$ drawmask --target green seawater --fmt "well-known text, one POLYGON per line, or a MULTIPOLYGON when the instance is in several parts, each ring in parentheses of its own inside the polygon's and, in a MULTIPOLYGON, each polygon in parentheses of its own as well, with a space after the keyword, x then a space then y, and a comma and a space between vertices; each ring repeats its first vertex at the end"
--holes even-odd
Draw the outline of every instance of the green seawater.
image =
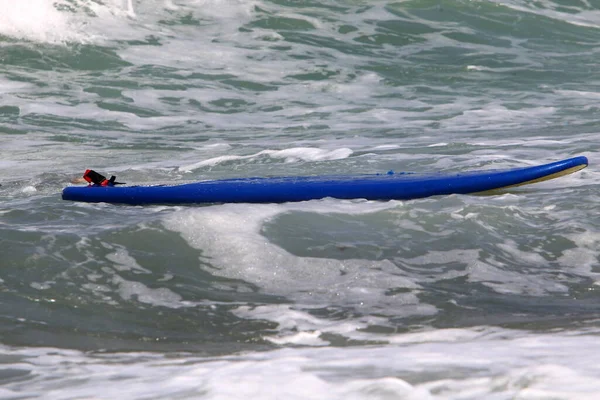
POLYGON ((600 391, 598 277, 600 270, 600 221, 597 216, 600 79, 597 70, 600 35, 600 5, 596 1, 460 0, 358 1, 174 0, 162 1, 32 0, 25 3, 0 0, 0 398, 35 398, 359 399, 594 398, 600 391), (559 179, 488 196, 449 196, 402 202, 343 201, 332 199, 290 204, 131 207, 63 202, 60 191, 89 168, 131 184, 174 184, 207 179, 260 176, 445 171, 506 168, 545 163, 578 155, 589 157, 589 168, 559 179))

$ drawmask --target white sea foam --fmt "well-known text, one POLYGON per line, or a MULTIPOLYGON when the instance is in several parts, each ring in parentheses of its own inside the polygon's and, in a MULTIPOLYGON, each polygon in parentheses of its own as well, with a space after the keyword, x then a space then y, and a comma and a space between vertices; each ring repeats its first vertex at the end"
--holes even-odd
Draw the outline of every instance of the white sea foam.
POLYGON ((74 40, 78 41, 82 39, 82 35, 78 33, 78 29, 74 29, 74 21, 69 18, 69 14, 58 10, 53 2, 45 0, 30 0, 24 1, 0 0, 0 34, 12 37, 34 41, 54 43, 61 43, 74 40))
POLYGON ((435 308, 420 304, 413 291, 394 295, 384 295, 391 288, 405 288, 418 289, 419 286, 406 277, 390 261, 342 260, 294 256, 276 245, 260 234, 262 224, 280 214, 294 210, 309 210, 317 212, 322 209, 359 213, 369 212, 394 207, 396 203, 348 202, 341 204, 331 204, 325 200, 318 202, 309 202, 290 205, 223 205, 202 209, 182 210, 167 217, 164 222, 167 228, 181 233, 191 246, 202 249, 207 259, 216 269, 212 272, 229 278, 240 279, 258 286, 266 293, 283 295, 309 307, 337 304, 367 309, 375 309, 382 314, 405 315, 435 313, 435 308))
POLYGON ((527 109, 511 110, 500 104, 487 104, 480 108, 471 108, 463 112, 461 115, 450 118, 442 122, 442 125, 448 128, 464 130, 477 130, 506 129, 520 127, 529 124, 534 124, 539 125, 541 120, 552 115, 557 111, 555 107, 536 107, 527 109))
POLYGON ((88 0, 78 0, 74 1, 62 0, 51 1, 43 0, 32 0, 22 1, 0 0, 0 34, 28 41, 53 44, 80 43, 90 43, 97 42, 118 37, 122 39, 127 36, 127 31, 132 32, 127 27, 127 17, 135 17, 135 12, 132 0, 109 0, 105 2, 99 2, 88 0))
POLYGON ((123 300, 132 300, 134 299, 142 303, 150 304, 154 306, 161 306, 171 308, 179 308, 183 306, 182 297, 178 294, 166 288, 151 288, 138 281, 129 281, 115 274, 113 277, 112 283, 118 285, 118 292, 123 300))
MULTIPOLYGON (((8 0, 0 0, 0 34, 28 41, 53 44, 82 43, 101 43, 107 40, 118 39, 130 39, 139 38, 152 32, 159 35, 165 30, 155 26, 149 26, 137 21, 136 7, 140 7, 143 11, 147 12, 157 5, 155 1, 145 7, 146 3, 138 3, 135 7, 133 0, 109 0, 101 2, 90 0, 58 0, 54 1, 40 0, 14 1, 8 0)), ((150 17, 154 14, 149 12, 150 17)))
POLYGON ((143 273, 147 274, 152 272, 147 269, 142 267, 137 262, 128 252, 123 246, 111 246, 109 247, 114 248, 114 252, 107 255, 106 258, 112 262, 112 266, 118 271, 126 271, 130 270, 134 271, 138 273, 143 273))
MULTIPOLYGON (((600 27, 600 11, 581 8, 580 4, 574 3, 567 8, 560 2, 556 2, 549 0, 543 0, 538 2, 532 3, 515 0, 492 0, 492 1, 522 12, 538 15, 575 25, 580 26, 597 28, 600 27)), ((592 8, 587 1, 583 2, 587 7, 592 8)))
MULTIPOLYGON (((388 337, 383 337, 363 332, 366 327, 377 325, 386 327, 389 323, 386 318, 367 315, 354 318, 347 318, 343 321, 320 318, 310 315, 311 307, 301 309, 302 306, 283 304, 276 305, 263 305, 254 307, 246 306, 240 306, 232 311, 236 316, 246 319, 268 320, 278 323, 277 333, 268 335, 263 338, 269 341, 281 345, 326 346, 332 344, 326 336, 331 334, 352 340, 368 342, 372 340, 382 340, 387 341, 388 337)), ((413 303, 404 305, 409 308, 408 313, 429 315, 435 312, 434 308, 424 304, 416 305, 417 301, 413 299, 413 303)), ((407 299, 412 296, 406 296, 407 299)))
POLYGON ((269 400, 281 398, 298 399, 425 399, 438 400, 451 398, 458 399, 553 398, 567 400, 593 400, 600 391, 600 343, 597 339, 598 332, 579 332, 572 334, 530 334, 514 331, 481 327, 472 329, 438 330, 433 336, 428 332, 398 335, 397 345, 306 349, 290 348, 272 351, 211 358, 182 354, 169 356, 144 353, 94 354, 51 348, 31 348, 25 349, 2 347, 0 351, 6 358, 1 364, 9 370, 24 373, 23 378, 5 383, 1 393, 4 398, 42 396, 49 399, 84 398, 145 398, 149 396, 164 398, 192 398, 221 399, 248 398, 269 400))
MULTIPOLYGON (((597 277, 592 268, 599 254, 594 248, 597 241, 591 232, 572 238, 576 248, 562 250, 561 255, 555 256, 540 248, 522 247, 510 238, 496 244, 493 251, 485 254, 479 248, 460 248, 448 250, 427 250, 421 255, 409 258, 399 254, 393 264, 387 261, 349 260, 296 256, 279 247, 260 234, 262 225, 285 213, 301 211, 319 214, 340 213, 347 215, 366 213, 388 212, 398 228, 409 237, 414 233, 424 234, 431 238, 455 237, 463 242, 463 234, 456 235, 449 225, 446 229, 428 228, 431 211, 428 207, 431 203, 412 204, 410 208, 398 207, 398 203, 352 202, 326 200, 295 204, 273 205, 227 205, 181 211, 167 217, 165 223, 166 228, 179 232, 194 247, 201 249, 209 262, 218 269, 210 271, 226 277, 247 281, 258 286, 265 293, 281 295, 293 300, 297 306, 268 306, 239 308, 234 312, 245 318, 271 319, 280 325, 280 332, 267 339, 279 343, 298 343, 324 345, 322 334, 331 333, 357 340, 369 340, 358 332, 361 328, 379 324, 386 325, 385 321, 350 320, 350 330, 310 315, 310 309, 327 304, 347 305, 361 309, 377 309, 378 314, 385 315, 388 310, 395 315, 428 315, 436 312, 435 308, 421 302, 417 296, 422 284, 464 277, 470 282, 477 282, 501 294, 514 294, 536 296, 569 292, 568 280, 556 280, 557 266, 577 268, 573 272, 582 277, 597 277), (388 296, 384 293, 391 288, 403 288, 411 290, 401 295, 388 296), (556 264, 550 266, 548 257, 556 257, 556 264), (513 262, 521 263, 523 267, 516 269, 512 266, 513 262)), ((506 210, 518 220, 519 215, 526 214, 523 221, 542 220, 551 215, 555 218, 563 218, 551 206, 538 210, 524 210, 510 205, 520 201, 518 196, 506 195, 489 199, 492 212, 495 206, 506 210)), ((491 221, 482 214, 469 211, 470 207, 461 202, 458 209, 448 214, 447 218, 470 221, 490 231, 498 229, 498 221, 491 221)), ((443 226, 445 217, 440 216, 439 225, 443 226)), ((473 198, 471 202, 478 205, 481 201, 473 198)))
POLYGON ((564 251, 558 259, 560 264, 570 268, 574 271, 583 276, 591 277, 597 284, 600 283, 600 273, 597 269, 600 256, 600 233, 589 230, 584 231, 586 232, 565 235, 568 239, 572 240, 576 247, 564 251))
POLYGON ((188 165, 178 167, 180 171, 188 172, 205 167, 211 167, 219 164, 233 161, 248 160, 253 160, 263 156, 275 159, 281 159, 287 163, 291 163, 301 161, 314 161, 337 160, 349 157, 354 152, 348 148, 342 148, 331 150, 327 150, 315 148, 306 148, 292 148, 280 150, 263 150, 257 153, 243 156, 231 155, 225 155, 212 158, 188 165))

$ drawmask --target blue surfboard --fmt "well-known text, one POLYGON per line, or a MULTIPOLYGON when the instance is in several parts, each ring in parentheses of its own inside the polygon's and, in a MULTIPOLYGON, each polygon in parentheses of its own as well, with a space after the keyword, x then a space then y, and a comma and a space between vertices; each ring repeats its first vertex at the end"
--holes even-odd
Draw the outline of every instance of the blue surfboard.
POLYGON ((581 170, 589 164, 586 157, 580 156, 564 160, 537 166, 500 170, 484 170, 459 173, 390 173, 367 175, 302 176, 249 178, 213 180, 177 185, 135 186, 107 186, 92 185, 85 187, 66 187, 61 195, 64 200, 84 202, 100 202, 135 205, 166 204, 232 203, 275 203, 304 201, 325 198, 383 200, 407 200, 439 195, 460 194, 471 194, 501 189, 544 181, 566 175, 581 170))

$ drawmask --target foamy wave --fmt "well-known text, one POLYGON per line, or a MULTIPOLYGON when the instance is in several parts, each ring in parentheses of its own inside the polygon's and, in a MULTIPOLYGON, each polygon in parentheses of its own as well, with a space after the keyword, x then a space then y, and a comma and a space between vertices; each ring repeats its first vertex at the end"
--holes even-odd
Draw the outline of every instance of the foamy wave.
POLYGON ((495 2, 518 11, 542 16, 571 24, 576 26, 591 27, 597 28, 600 15, 600 11, 596 10, 585 9, 590 7, 588 3, 586 7, 581 7, 581 5, 576 2, 567 7, 562 2, 548 1, 542 1, 529 3, 515 0, 492 0, 495 2))
POLYGON ((0 397, 7 398, 41 397, 58 399, 69 398, 98 398, 98 392, 105 398, 121 398, 125 387, 128 398, 204 398, 209 400, 230 398, 275 399, 281 398, 330 400, 345 399, 414 399, 479 398, 492 399, 517 398, 596 399, 600 389, 600 370, 598 366, 599 342, 595 331, 544 335, 478 327, 468 330, 441 330, 433 336, 428 332, 398 336, 400 340, 394 345, 374 345, 366 347, 292 348, 232 356, 207 358, 188 354, 159 355, 154 353, 93 353, 51 348, 20 348, 0 347, 0 351, 5 357, 4 368, 19 379, 9 379, 0 390, 0 397), (409 341, 402 340, 401 336, 409 336, 409 341), (73 373, 81 379, 72 380, 73 373))
POLYGON ((368 261, 355 259, 341 260, 325 258, 299 257, 270 242, 261 233, 263 223, 279 215, 293 210, 330 211, 335 203, 335 210, 359 214, 395 207, 397 202, 379 203, 325 202, 310 202, 294 204, 226 205, 207 208, 183 210, 167 217, 163 223, 167 229, 180 233, 190 245, 203 251, 218 269, 218 274, 227 278, 243 280, 259 287, 267 293, 282 295, 308 305, 338 304, 353 305, 362 309, 376 308, 379 314, 430 315, 436 312, 435 308, 426 304, 421 304, 414 291, 420 286, 398 272, 398 268, 389 261, 368 261), (414 289, 408 293, 399 293, 393 296, 383 294, 391 287, 414 289))
POLYGON ((79 39, 78 34, 73 31, 73 22, 69 17, 68 11, 61 11, 56 7, 54 3, 46 0, 30 0, 26 1, 0 0, 0 34, 6 36, 38 42, 59 43, 79 39))
POLYGON ((105 37, 104 32, 108 32, 106 24, 114 24, 114 19, 121 17, 135 17, 135 12, 132 0, 114 0, 103 3, 98 3, 88 0, 76 1, 56 0, 58 1, 38 0, 17 1, 11 0, 0 0, 0 35, 16 39, 42 43, 58 44, 71 43, 86 43, 95 42, 105 37), (94 27, 93 19, 103 20, 103 26, 94 27))
POLYGON ((343 148, 332 150, 326 150, 315 148, 306 148, 300 147, 281 150, 264 150, 254 154, 242 156, 234 155, 225 155, 212 158, 188 165, 179 167, 179 171, 188 172, 204 167, 210 167, 227 162, 245 160, 253 160, 263 156, 275 159, 282 159, 287 163, 302 161, 313 161, 336 160, 347 158, 354 152, 348 148, 343 148))

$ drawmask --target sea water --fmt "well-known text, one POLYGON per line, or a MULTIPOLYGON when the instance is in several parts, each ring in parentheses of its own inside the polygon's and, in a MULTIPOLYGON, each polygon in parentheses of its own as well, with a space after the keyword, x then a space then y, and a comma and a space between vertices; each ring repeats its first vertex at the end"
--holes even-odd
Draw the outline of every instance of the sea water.
POLYGON ((598 213, 600 114, 600 4, 595 0, 324 0, 0 0, 0 399, 596 399, 600 397, 600 220, 598 213), (529 166, 578 155, 588 156, 591 167, 561 179, 487 196, 448 196, 408 201, 322 200, 285 204, 134 207, 63 202, 59 193, 88 168, 133 184, 179 183, 218 178, 407 171, 458 171, 529 166))

